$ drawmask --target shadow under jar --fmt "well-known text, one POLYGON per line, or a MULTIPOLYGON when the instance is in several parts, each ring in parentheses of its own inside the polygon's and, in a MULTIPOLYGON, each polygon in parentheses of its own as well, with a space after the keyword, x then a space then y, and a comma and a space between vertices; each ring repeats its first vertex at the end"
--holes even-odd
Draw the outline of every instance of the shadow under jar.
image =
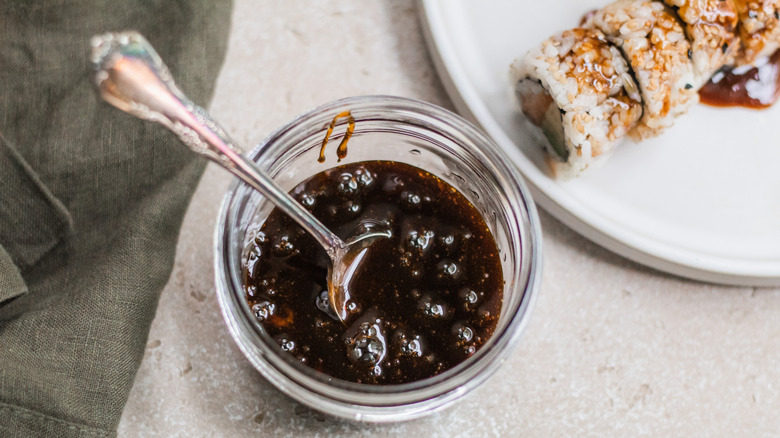
POLYGON ((386 96, 365 96, 344 99, 321 106, 299 117, 269 137, 250 154, 251 158, 285 189, 290 190, 311 177, 335 166, 367 161, 380 161, 404 163, 425 170, 457 189, 479 212, 495 240, 504 281, 501 310, 492 335, 464 361, 431 377, 406 383, 381 385, 349 382, 315 370, 284 351, 258 320, 247 301, 243 273, 260 228, 274 208, 272 204, 245 185, 234 182, 225 196, 215 235, 217 293, 224 318, 233 337, 246 357, 277 388, 301 403, 335 416, 360 421, 384 422, 409 420, 440 410, 461 397, 490 376, 509 355, 526 323, 537 292, 541 274, 541 231, 534 205, 518 172, 509 159, 491 140, 463 118, 425 102, 386 96), (355 119, 355 130, 349 142, 347 156, 337 165, 334 148, 346 133, 346 123, 335 127, 325 163, 318 162, 320 147, 333 116, 348 110, 355 119))

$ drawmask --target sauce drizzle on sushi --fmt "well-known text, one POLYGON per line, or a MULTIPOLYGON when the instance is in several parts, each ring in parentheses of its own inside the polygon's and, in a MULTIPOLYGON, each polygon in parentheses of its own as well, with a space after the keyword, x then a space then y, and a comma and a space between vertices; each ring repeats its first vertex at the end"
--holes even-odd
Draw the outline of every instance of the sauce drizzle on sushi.
POLYGON ((780 96, 780 49, 764 62, 755 67, 725 67, 716 73, 699 91, 700 102, 713 106, 724 107, 739 106, 757 109, 767 108, 777 101, 780 96))

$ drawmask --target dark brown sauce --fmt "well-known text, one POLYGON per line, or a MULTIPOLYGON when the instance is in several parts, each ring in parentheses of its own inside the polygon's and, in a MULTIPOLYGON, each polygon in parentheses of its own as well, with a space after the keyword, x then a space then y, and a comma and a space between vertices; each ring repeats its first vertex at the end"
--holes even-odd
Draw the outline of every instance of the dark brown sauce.
POLYGON ((333 377, 360 383, 391 384, 410 382, 433 376, 453 367, 474 354, 495 330, 502 303, 503 277, 496 243, 477 209, 456 189, 428 172, 399 162, 370 161, 345 165, 322 172, 297 186, 292 195, 341 238, 357 234, 366 222, 381 222, 392 230, 392 238, 378 240, 372 244, 351 285, 350 316, 345 324, 339 321, 329 306, 326 281, 328 258, 323 249, 290 218, 274 209, 250 246, 244 268, 245 294, 255 316, 283 350, 299 361, 333 377))
POLYGON ((747 69, 743 68, 725 67, 717 72, 713 76, 699 91, 700 101, 709 105, 722 107, 739 106, 758 109, 766 108, 772 105, 780 96, 780 51, 777 51, 764 63, 752 68, 747 69))

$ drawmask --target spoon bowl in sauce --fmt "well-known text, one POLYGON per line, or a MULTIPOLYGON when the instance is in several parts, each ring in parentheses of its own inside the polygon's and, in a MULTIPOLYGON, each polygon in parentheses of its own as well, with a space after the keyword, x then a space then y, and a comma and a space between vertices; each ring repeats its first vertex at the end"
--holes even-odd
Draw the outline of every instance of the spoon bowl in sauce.
MULTIPOLYGON (((159 123, 175 133, 183 143, 196 153, 215 162, 267 197, 275 206, 292 218, 324 248, 331 261, 328 270, 328 286, 329 300, 335 313, 343 323, 348 317, 349 284, 372 243, 378 239, 390 237, 390 231, 379 228, 374 228, 344 241, 327 228, 243 154, 217 122, 203 109, 192 103, 175 85, 168 69, 151 45, 138 32, 109 33, 94 37, 92 41, 92 62, 95 69, 95 80, 99 95, 107 102, 123 111, 142 119, 159 123)), ((345 150, 346 141, 339 148, 345 150)))

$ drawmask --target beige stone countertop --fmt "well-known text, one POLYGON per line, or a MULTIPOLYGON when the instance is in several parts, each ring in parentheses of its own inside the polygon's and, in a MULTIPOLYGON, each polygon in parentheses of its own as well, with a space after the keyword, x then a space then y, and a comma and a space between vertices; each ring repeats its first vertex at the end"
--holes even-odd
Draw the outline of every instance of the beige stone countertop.
MULTIPOLYGON (((411 437, 490 436, 780 436, 780 289, 714 286, 672 277, 623 259, 579 236, 545 212, 540 212, 545 246, 543 282, 534 313, 517 349, 492 378, 452 408, 417 421, 383 425, 357 424, 330 418, 299 405, 271 386, 246 360, 229 335, 217 304, 213 275, 213 231, 220 202, 232 177, 210 164, 195 194, 180 235, 175 268, 162 296, 141 367, 119 428, 120 437, 228 436, 343 437, 362 435, 411 437)), ((390 94, 420 99, 453 109, 434 70, 419 25, 415 3, 408 1, 264 1, 236 0, 228 53, 210 109, 240 144, 250 147, 300 113, 333 99, 362 94, 390 94)))

